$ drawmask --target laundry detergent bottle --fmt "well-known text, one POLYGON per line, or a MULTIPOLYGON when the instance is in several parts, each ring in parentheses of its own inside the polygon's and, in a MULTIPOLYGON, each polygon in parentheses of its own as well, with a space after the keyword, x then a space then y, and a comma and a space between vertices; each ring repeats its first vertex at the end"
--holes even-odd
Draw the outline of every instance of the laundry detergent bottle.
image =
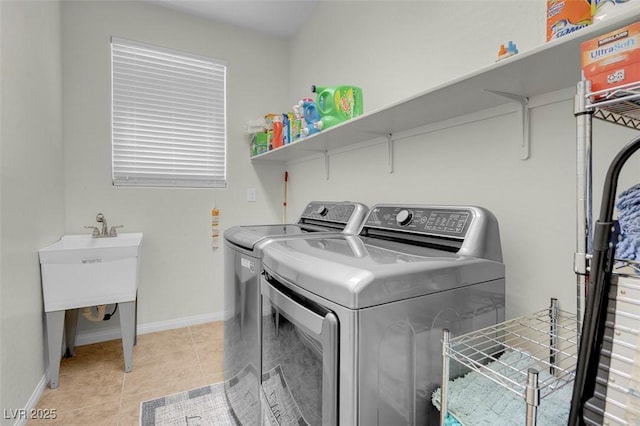
POLYGON ((361 88, 353 86, 329 86, 325 87, 321 86, 313 85, 311 89, 317 96, 315 102, 321 117, 321 128, 326 129, 353 118, 363 113, 363 101, 361 88))
POLYGON ((322 125, 321 116, 318 109, 316 103, 312 99, 306 98, 301 101, 301 106, 303 114, 303 118, 305 123, 304 127, 301 130, 301 135, 305 136, 309 136, 315 134, 323 129, 322 125))

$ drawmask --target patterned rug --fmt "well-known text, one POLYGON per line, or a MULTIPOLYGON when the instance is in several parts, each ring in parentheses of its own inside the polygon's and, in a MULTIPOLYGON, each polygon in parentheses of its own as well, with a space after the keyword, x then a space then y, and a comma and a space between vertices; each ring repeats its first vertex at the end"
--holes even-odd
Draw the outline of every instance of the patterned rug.
MULTIPOLYGON (((230 426, 249 425, 254 423, 253 416, 259 402, 251 388, 257 380, 257 371, 252 365, 248 365, 237 375, 226 381, 140 403, 140 426, 230 426)), ((267 391, 268 398, 264 393, 259 397, 263 399, 263 416, 266 425, 303 425, 307 424, 293 398, 282 373, 280 365, 263 375, 263 392, 267 391)))
POLYGON ((141 402, 140 426, 171 425, 187 425, 191 426, 202 425, 235 426, 239 424, 234 417, 233 411, 230 410, 224 394, 224 383, 218 383, 209 386, 159 398, 154 400, 141 402))

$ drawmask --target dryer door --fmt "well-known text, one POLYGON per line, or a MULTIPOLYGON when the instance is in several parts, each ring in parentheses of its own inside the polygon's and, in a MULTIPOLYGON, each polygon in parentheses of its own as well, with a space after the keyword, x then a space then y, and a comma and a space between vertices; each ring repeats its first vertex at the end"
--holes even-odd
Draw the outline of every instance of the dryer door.
POLYGON ((263 274, 261 281, 261 290, 263 298, 262 341, 262 373, 261 394, 264 411, 263 418, 269 417, 277 422, 271 424, 296 425, 337 425, 338 331, 338 321, 336 315, 326 308, 300 295, 276 280, 263 274))

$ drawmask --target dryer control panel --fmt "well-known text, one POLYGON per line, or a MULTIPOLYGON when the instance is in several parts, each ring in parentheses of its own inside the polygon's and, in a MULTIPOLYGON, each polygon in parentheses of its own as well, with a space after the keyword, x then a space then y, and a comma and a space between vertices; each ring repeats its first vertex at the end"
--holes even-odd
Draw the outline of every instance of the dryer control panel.
POLYGON ((479 206, 413 205, 377 204, 371 208, 359 232, 360 237, 373 237, 382 240, 435 248, 453 252, 460 254, 493 260, 502 262, 502 255, 498 222, 495 216, 488 210, 479 206))
POLYGON ((311 201, 307 205, 300 217, 297 224, 304 227, 309 230, 313 229, 317 231, 334 231, 349 234, 357 234, 369 210, 364 204, 356 202, 337 202, 311 201))
POLYGON ((300 218, 303 219, 310 219, 333 222, 346 223, 349 221, 356 207, 354 204, 323 202, 311 202, 306 207, 300 218))
POLYGON ((418 206, 376 206, 371 211, 365 223, 365 227, 400 231, 464 239, 474 216, 473 210, 462 208, 442 208, 418 206))

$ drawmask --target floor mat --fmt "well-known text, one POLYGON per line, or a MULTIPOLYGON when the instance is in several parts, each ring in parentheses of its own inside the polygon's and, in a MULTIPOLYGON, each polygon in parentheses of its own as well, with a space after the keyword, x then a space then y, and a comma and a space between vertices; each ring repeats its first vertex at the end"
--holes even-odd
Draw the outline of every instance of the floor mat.
POLYGON ((292 425, 301 426, 308 426, 308 422, 304 418, 290 391, 287 383, 283 374, 281 366, 278 365, 262 375, 263 418, 268 425, 275 426, 275 425, 286 426, 292 425))
MULTIPOLYGON (((227 381, 142 402, 140 412, 140 426, 228 426, 251 425, 255 422, 253 418, 258 401, 251 389, 257 378, 257 371, 252 365, 248 365, 238 374, 227 381)), ((263 417, 265 426, 307 425, 288 387, 279 365, 264 373, 261 397, 263 402, 263 417)))
POLYGON ((151 401, 142 402, 140 421, 140 425, 144 426, 185 425, 193 426, 198 425, 234 426, 238 424, 228 406, 224 392, 224 383, 218 383, 209 386, 159 398, 151 401))

